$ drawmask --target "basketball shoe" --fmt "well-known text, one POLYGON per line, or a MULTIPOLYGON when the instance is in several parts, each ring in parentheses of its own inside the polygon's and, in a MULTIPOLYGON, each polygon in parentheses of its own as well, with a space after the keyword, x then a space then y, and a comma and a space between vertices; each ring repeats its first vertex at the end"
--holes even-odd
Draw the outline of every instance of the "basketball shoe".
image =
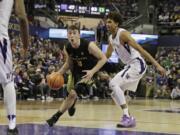
POLYGON ((135 127, 136 126, 136 122, 134 117, 130 116, 131 117, 128 117, 125 115, 124 114, 119 124, 117 124, 117 127, 120 127, 124 128, 122 127, 126 128, 135 127))
POLYGON ((18 129, 16 127, 13 129, 9 129, 8 127, 7 131, 7 135, 18 135, 18 129))
POLYGON ((62 113, 58 111, 58 112, 55 113, 50 119, 46 120, 47 124, 51 127, 57 122, 59 118, 62 114, 62 113))

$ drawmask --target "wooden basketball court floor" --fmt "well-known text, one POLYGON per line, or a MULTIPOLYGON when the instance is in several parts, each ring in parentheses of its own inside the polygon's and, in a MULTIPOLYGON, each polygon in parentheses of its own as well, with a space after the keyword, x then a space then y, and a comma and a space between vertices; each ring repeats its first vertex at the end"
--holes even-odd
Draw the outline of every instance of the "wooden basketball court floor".
MULTIPOLYGON (((116 106, 111 99, 106 100, 102 100, 96 101, 89 100, 83 101, 78 101, 76 107, 77 108, 76 113, 72 118, 66 113, 62 116, 55 126, 51 128, 45 122, 51 115, 57 111, 57 109, 62 102, 63 101, 41 102, 43 101, 17 101, 17 126, 19 130, 19 135, 155 135, 176 134, 180 134, 180 101, 165 100, 151 99, 147 100, 143 99, 134 99, 129 102, 129 106, 131 113, 136 118, 137 124, 135 128, 116 128, 116 125, 119 121, 122 114, 121 109, 116 106)), ((6 135, 7 123, 6 115, 3 103, 4 102, 0 101, 0 135, 6 135)))

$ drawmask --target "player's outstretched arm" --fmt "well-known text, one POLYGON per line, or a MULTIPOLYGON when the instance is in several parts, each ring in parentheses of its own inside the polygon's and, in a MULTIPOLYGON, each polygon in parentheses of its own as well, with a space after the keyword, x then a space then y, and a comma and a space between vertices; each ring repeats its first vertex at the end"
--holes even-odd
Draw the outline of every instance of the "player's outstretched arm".
POLYGON ((142 56, 143 56, 148 60, 155 66, 156 66, 157 70, 162 74, 160 75, 166 75, 166 71, 153 57, 144 49, 132 38, 129 32, 126 31, 121 33, 120 41, 124 43, 129 43, 127 44, 131 46, 140 52, 142 56))

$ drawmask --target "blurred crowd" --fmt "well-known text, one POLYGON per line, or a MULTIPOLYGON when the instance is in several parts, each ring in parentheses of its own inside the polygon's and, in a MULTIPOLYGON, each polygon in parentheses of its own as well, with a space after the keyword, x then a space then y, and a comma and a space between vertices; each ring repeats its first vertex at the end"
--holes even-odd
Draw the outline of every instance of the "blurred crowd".
MULTIPOLYGON (((10 34, 12 45, 14 65, 14 78, 17 94, 17 99, 31 100, 35 100, 39 99, 44 101, 45 100, 51 101, 55 98, 63 98, 67 95, 66 89, 66 85, 69 72, 64 76, 65 80, 64 86, 59 90, 51 90, 46 82, 46 77, 51 73, 58 70, 63 64, 65 58, 62 49, 64 45, 57 42, 46 39, 41 39, 35 36, 31 36, 31 45, 29 48, 28 53, 26 59, 22 58, 21 53, 22 43, 21 45, 20 37, 12 33, 10 34)), ((136 95, 140 94, 144 97, 151 98, 170 98, 175 99, 180 97, 180 59, 178 54, 180 54, 180 47, 173 47, 167 48, 160 47, 156 55, 156 58, 167 71, 167 76, 162 76, 156 72, 156 69, 151 65, 148 66, 147 72, 145 76, 141 81, 140 85, 138 89, 141 87, 144 91, 137 91, 136 95)), ((91 86, 82 88, 85 92, 78 98, 83 99, 92 99, 97 100, 99 99, 110 98, 111 89, 109 89, 108 82, 117 72, 109 73, 105 71, 101 71, 97 73, 91 86)), ((1 89, 0 95, 3 95, 1 89)))
POLYGON ((162 76, 156 72, 156 71, 153 66, 149 66, 145 77, 142 80, 142 84, 144 88, 145 86, 145 91, 144 95, 145 97, 158 98, 171 98, 173 99, 180 98, 180 60, 179 56, 180 52, 180 47, 169 47, 171 48, 164 47, 166 48, 160 47, 156 55, 156 58, 162 66, 166 68, 167 72, 167 74, 166 76, 162 76))
POLYGON ((157 7, 158 23, 160 25, 175 26, 180 26, 180 3, 178 1, 174 0, 162 0, 164 1, 159 1, 157 7))
POLYGON ((58 42, 50 41, 52 40, 41 39, 36 36, 31 36, 30 39, 31 46, 28 48, 28 52, 26 58, 22 57, 20 51, 21 53, 22 45, 19 36, 12 33, 10 34, 12 45, 13 54, 14 68, 14 79, 16 86, 18 96, 21 98, 27 99, 28 98, 37 99, 39 94, 41 99, 50 98, 50 90, 47 85, 46 80, 46 76, 52 72, 53 71, 55 71, 61 67, 63 63, 64 56, 61 50, 63 45, 59 46, 60 45, 56 43, 58 42))

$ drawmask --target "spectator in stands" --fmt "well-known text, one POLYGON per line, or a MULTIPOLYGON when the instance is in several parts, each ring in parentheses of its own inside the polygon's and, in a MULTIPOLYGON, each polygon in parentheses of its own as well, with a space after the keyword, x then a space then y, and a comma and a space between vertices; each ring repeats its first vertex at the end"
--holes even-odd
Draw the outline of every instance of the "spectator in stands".
POLYGON ((97 77, 96 84, 96 85, 98 89, 97 88, 98 92, 98 96, 103 99, 107 98, 107 96, 108 98, 110 94, 108 93, 110 93, 109 86, 109 78, 110 78, 108 74, 105 72, 99 72, 97 77))
POLYGON ((171 94, 171 98, 174 99, 179 99, 180 97, 180 78, 179 80, 178 78, 176 87, 173 88, 171 94))
POLYGON ((156 91, 154 93, 154 98, 166 98, 163 96, 167 95, 167 91, 166 93, 168 87, 166 86, 168 86, 168 82, 167 77, 163 76, 162 76, 158 74, 156 78, 156 82, 157 86, 156 91))
POLYGON ((145 93, 145 97, 153 97, 155 88, 154 83, 154 77, 155 73, 153 67, 151 66, 149 66, 147 70, 146 76, 143 78, 143 82, 145 83, 145 88, 146 86, 145 90, 146 92, 145 93))
POLYGON ((153 23, 154 16, 155 10, 154 12, 155 8, 153 4, 150 4, 148 7, 148 11, 149 23, 153 23))

